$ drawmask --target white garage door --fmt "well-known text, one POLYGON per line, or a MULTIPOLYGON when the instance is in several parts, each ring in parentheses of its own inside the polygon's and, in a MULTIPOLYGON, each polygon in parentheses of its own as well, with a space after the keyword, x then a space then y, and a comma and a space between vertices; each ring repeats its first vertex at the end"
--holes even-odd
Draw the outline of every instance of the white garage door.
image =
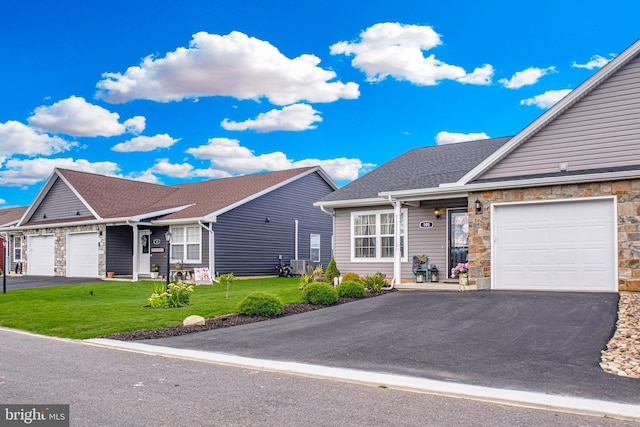
POLYGON ((28 236, 28 275, 54 276, 54 238, 51 234, 47 236, 28 236))
POLYGON ((497 289, 585 291, 617 291, 616 246, 616 227, 614 199, 587 199, 548 203, 514 204, 498 205, 494 207, 493 226, 493 241, 492 288, 497 289))
POLYGON ((94 232, 89 233, 67 234, 67 277, 98 277, 98 234, 94 232))

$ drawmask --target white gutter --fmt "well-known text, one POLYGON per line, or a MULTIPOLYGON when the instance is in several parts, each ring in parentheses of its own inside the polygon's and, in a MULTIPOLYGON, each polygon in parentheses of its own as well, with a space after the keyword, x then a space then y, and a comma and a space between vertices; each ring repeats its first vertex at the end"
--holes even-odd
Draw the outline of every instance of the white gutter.
POLYGON ((320 205, 320 208, 322 212, 332 217, 335 217, 335 212, 329 212, 325 207, 325 205, 320 205))
POLYGON ((385 192, 378 193, 382 197, 392 197, 404 200, 409 200, 412 198, 423 200, 430 196, 436 196, 446 198, 462 197, 466 196, 468 192, 475 191, 546 186, 564 184, 575 184, 587 182, 600 182, 636 178, 640 176, 640 172, 636 170, 632 171, 624 171, 578 175, 570 175, 518 180, 485 182, 455 186, 440 187, 399 191, 385 192))
POLYGON ((198 224, 209 233, 209 271, 214 282, 219 282, 216 280, 215 263, 215 238, 214 231, 210 222, 208 226, 204 225, 199 219, 198 224))

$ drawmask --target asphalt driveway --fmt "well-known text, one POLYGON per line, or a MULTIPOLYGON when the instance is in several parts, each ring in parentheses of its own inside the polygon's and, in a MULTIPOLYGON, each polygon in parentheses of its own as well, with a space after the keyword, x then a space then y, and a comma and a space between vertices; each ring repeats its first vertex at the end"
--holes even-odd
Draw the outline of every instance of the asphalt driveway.
MULTIPOLYGON (((6 276, 6 287, 7 291, 19 289, 35 288, 53 286, 89 283, 93 283, 102 280, 98 278, 73 278, 50 276, 6 276)), ((0 275, 0 292, 3 285, 3 277, 0 275)))
POLYGON ((169 338, 145 341, 146 344, 232 354, 249 357, 314 364, 404 375, 483 386, 548 393, 640 404, 640 380, 620 377, 605 373, 599 368, 600 354, 613 334, 617 317, 618 293, 560 293, 491 291, 458 293, 442 292, 399 292, 275 320, 169 338))

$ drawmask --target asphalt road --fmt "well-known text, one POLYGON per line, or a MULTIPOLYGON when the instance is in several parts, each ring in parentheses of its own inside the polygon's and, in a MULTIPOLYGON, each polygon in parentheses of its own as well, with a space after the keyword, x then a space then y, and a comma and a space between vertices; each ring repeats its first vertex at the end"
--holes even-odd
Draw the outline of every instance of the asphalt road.
POLYGON ((489 403, 302 377, 122 351, 89 345, 83 342, 45 338, 0 329, 0 404, 70 404, 70 426, 190 426, 464 426, 532 426, 551 425, 574 426, 633 426, 634 422, 499 405, 489 403))
POLYGON ((389 373, 496 388, 530 391, 636 404, 640 404, 640 380, 620 377, 603 372, 599 367, 600 352, 613 334, 617 317, 618 293, 510 292, 492 291, 462 293, 440 292, 397 292, 382 296, 270 321, 144 342, 153 345, 231 354, 261 359, 298 362, 319 365, 389 373))
POLYGON ((0 276, 0 289, 5 286, 7 291, 21 289, 36 288, 53 286, 77 284, 98 282, 102 279, 96 278, 72 278, 62 277, 40 276, 8 276, 4 277, 0 276))

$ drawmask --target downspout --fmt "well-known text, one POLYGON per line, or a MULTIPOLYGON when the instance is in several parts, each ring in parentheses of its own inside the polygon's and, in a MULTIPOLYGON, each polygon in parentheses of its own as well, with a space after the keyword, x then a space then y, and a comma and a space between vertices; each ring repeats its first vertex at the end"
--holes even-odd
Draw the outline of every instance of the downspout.
POLYGON ((204 229, 208 231, 209 235, 209 271, 211 275, 213 281, 218 282, 217 277, 215 270, 215 234, 210 221, 209 226, 204 225, 201 220, 198 220, 198 224, 204 229))
POLYGON ((298 237, 299 225, 299 221, 296 219, 294 223, 295 224, 294 233, 294 259, 298 261, 298 237))
POLYGON ((132 227, 133 235, 133 269, 132 278, 133 282, 138 281, 138 267, 139 269, 138 262, 138 240, 139 236, 137 223, 131 224, 127 219, 126 223, 132 227))
POLYGON ((394 209, 394 274, 389 287, 382 288, 386 290, 390 290, 401 281, 401 259, 402 257, 400 241, 400 231, 401 209, 401 203, 390 196, 388 196, 388 200, 392 205, 394 209))
POLYGON ((334 257, 335 255, 334 241, 335 231, 335 211, 331 212, 330 212, 322 205, 320 205, 321 211, 328 215, 332 217, 332 226, 331 247, 331 256, 334 257))

